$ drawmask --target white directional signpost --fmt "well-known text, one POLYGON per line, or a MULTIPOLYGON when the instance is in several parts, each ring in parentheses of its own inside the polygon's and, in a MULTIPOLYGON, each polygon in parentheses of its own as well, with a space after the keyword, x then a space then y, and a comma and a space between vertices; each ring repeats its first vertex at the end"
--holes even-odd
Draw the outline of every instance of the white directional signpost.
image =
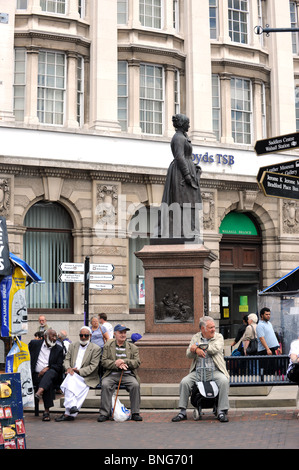
POLYGON ((59 276, 59 280, 62 282, 84 282, 84 274, 76 274, 70 273, 64 274, 64 273, 59 276))
POLYGON ((90 260, 87 256, 84 263, 72 263, 64 262, 60 263, 59 267, 61 271, 72 271, 65 273, 61 273, 58 279, 62 282, 84 282, 84 321, 86 326, 88 326, 89 320, 89 289, 102 290, 114 288, 114 284, 102 282, 105 281, 111 281, 115 278, 113 274, 101 274, 104 273, 112 273, 115 267, 110 263, 104 264, 90 264, 90 260), (100 283, 90 283, 90 281, 103 281, 100 283), (90 274, 92 273, 98 273, 96 274, 90 274))

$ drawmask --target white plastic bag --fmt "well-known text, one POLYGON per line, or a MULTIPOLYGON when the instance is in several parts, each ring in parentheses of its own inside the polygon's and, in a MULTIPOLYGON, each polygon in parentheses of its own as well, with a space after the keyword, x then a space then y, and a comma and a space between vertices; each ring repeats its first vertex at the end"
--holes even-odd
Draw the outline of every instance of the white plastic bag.
MULTIPOLYGON (((113 418, 116 422, 123 422, 129 419, 130 419, 130 410, 128 410, 120 401, 117 397, 115 409, 114 411, 113 418)), ((115 400, 115 394, 113 394, 112 399, 112 412, 113 412, 115 400)))

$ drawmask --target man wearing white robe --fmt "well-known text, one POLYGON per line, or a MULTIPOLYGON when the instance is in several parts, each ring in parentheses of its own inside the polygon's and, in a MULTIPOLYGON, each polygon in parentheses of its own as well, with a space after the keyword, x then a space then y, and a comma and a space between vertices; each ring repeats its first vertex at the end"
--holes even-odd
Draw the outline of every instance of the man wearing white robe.
POLYGON ((98 372, 101 354, 101 348, 95 344, 90 342, 91 335, 91 331, 89 327, 85 326, 80 329, 79 336, 81 340, 70 345, 64 361, 64 366, 66 373, 66 377, 60 387, 64 394, 65 400, 64 399, 65 413, 55 419, 56 422, 65 421, 73 421, 77 415, 86 397, 90 387, 96 387, 99 382, 99 372, 98 372))

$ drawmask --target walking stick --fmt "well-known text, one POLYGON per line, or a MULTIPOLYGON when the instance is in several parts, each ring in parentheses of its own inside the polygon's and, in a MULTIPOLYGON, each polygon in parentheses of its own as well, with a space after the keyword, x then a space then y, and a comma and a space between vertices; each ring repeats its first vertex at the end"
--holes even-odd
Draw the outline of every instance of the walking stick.
POLYGON ((122 370, 121 373, 120 379, 118 385, 117 391, 114 404, 113 410, 111 418, 113 420, 115 408, 116 407, 116 403, 118 396, 120 386, 124 370, 122 370))

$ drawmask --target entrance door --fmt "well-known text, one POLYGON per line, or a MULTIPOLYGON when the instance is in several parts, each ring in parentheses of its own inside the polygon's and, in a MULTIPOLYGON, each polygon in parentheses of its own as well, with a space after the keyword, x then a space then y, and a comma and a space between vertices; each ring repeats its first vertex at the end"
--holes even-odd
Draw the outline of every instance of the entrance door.
POLYGON ((234 212, 227 215, 221 224, 219 232, 223 234, 220 246, 220 311, 221 315, 220 324, 220 331, 225 338, 234 338, 238 330, 242 323, 244 315, 251 313, 257 313, 257 293, 260 288, 261 270, 261 240, 258 227, 255 223, 252 218, 243 213, 238 213, 234 212))
POLYGON ((257 292, 259 288, 259 283, 257 282, 251 284, 250 281, 243 283, 237 283, 232 278, 232 282, 228 284, 224 283, 221 283, 220 296, 221 315, 220 326, 220 332, 223 334, 224 338, 235 338, 236 335, 245 315, 257 312, 257 292))

